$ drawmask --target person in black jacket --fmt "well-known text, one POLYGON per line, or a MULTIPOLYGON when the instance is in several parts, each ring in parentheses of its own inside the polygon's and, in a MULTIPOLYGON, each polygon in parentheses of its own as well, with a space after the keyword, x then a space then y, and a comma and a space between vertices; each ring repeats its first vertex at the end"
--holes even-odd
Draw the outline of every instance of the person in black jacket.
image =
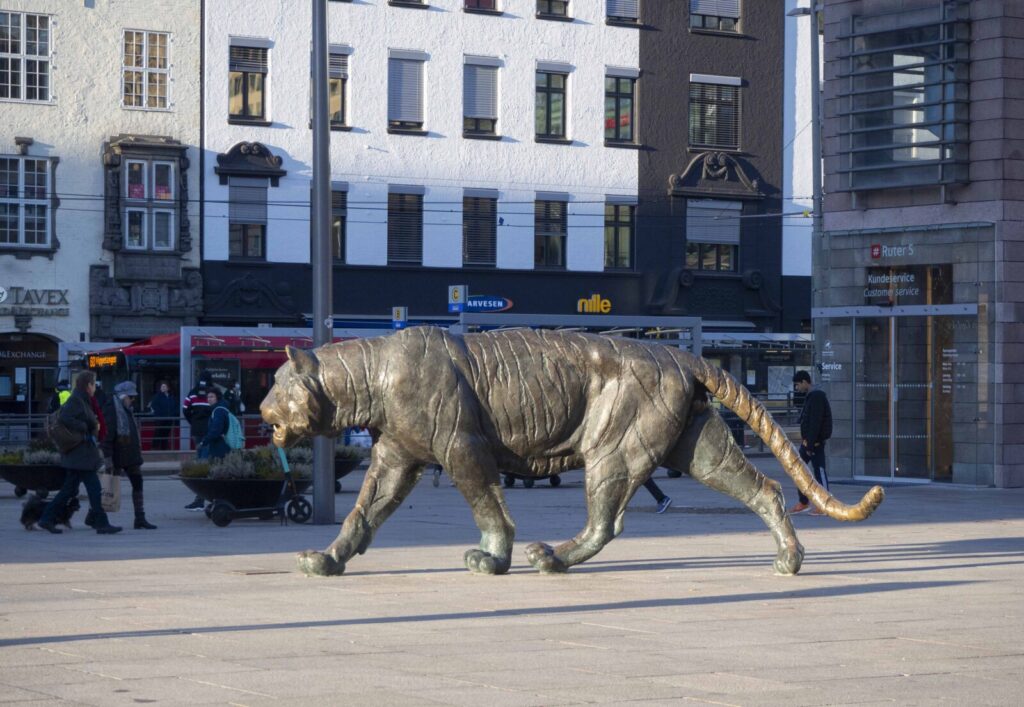
POLYGON ((153 395, 148 408, 155 418, 153 430, 153 450, 165 450, 173 448, 169 441, 176 436, 177 427, 178 407, 176 401, 171 395, 169 384, 165 381, 160 381, 159 390, 153 395))
POLYGON ((65 480, 63 486, 46 507, 36 525, 55 534, 63 532, 55 526, 55 516, 57 509, 64 508, 71 497, 77 495, 80 484, 84 484, 89 497, 90 511, 94 520, 94 526, 98 534, 111 534, 119 532, 121 528, 110 524, 101 502, 101 488, 97 473, 104 463, 97 439, 99 424, 90 401, 96 389, 96 375, 90 371, 84 371, 78 375, 72 395, 60 409, 59 422, 72 431, 82 435, 83 441, 67 452, 61 454, 61 465, 65 470, 65 480))
MULTIPOLYGON (((107 433, 101 447, 108 467, 123 473, 127 476, 132 488, 132 500, 135 514, 134 529, 156 529, 156 526, 147 521, 144 510, 143 483, 141 468, 143 461, 139 428, 133 412, 132 405, 138 394, 135 384, 129 380, 115 385, 113 397, 109 398, 103 411, 104 417, 107 421, 107 433)), ((91 516, 87 515, 85 523, 90 524, 91 516)))
MULTIPOLYGON (((796 392, 804 396, 804 401, 800 416, 801 445, 799 451, 802 461, 810 463, 816 481, 828 491, 828 480, 826 472, 825 443, 832 435, 832 412, 825 392, 813 387, 809 373, 802 370, 795 373, 793 380, 796 392)), ((790 510, 790 514, 802 513, 810 508, 809 499, 798 490, 799 500, 790 510)), ((811 515, 824 515, 819 509, 811 509, 811 515)))
MULTIPOLYGON (((205 378, 201 378, 199 384, 190 391, 182 406, 183 415, 189 423, 192 439, 197 451, 207 434, 211 412, 210 406, 207 400, 207 394, 211 387, 209 383, 205 378)), ((201 496, 196 495, 193 501, 184 507, 188 510, 199 511, 204 510, 205 502, 201 496)))

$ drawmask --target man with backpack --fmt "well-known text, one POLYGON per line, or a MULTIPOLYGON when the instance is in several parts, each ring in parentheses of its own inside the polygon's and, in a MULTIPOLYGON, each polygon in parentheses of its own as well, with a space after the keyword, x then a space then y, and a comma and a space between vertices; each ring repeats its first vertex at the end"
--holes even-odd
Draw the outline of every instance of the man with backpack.
MULTIPOLYGON (((813 387, 809 372, 802 370, 796 372, 793 379, 796 392, 804 396, 804 402, 799 419, 802 442, 799 451, 801 459, 811 465, 814 476, 819 484, 828 490, 828 482, 826 470, 825 443, 832 435, 833 425, 831 409, 827 397, 823 391, 813 387)), ((801 513, 810 508, 809 499, 798 490, 799 500, 788 513, 792 514, 801 513)), ((817 509, 811 509, 811 515, 824 515, 817 509)))

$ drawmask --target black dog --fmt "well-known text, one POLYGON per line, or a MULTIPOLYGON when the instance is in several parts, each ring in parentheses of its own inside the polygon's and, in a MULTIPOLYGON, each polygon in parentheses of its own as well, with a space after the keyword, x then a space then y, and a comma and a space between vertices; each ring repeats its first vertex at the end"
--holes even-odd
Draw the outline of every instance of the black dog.
MULTIPOLYGON (((48 502, 44 500, 34 493, 23 505, 20 521, 26 530, 32 530, 41 517, 48 502)), ((80 503, 77 497, 72 496, 63 508, 58 509, 54 520, 55 524, 61 524, 71 529, 71 518, 80 508, 80 503)))

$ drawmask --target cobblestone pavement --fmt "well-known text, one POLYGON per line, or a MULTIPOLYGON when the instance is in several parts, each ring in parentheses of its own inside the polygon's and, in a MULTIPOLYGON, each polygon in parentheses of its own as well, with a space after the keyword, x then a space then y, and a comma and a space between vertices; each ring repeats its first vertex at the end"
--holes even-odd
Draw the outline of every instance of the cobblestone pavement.
MULTIPOLYGON (((558 489, 545 484, 506 491, 518 529, 513 569, 506 577, 476 577, 462 569, 462 553, 479 539, 467 507, 445 478, 434 488, 429 474, 382 529, 367 554, 350 561, 345 577, 309 579, 295 572, 295 551, 326 546, 338 528, 241 519, 218 529, 202 514, 182 510, 192 496, 176 478, 146 477, 148 514, 158 531, 132 531, 129 495, 115 521, 127 526, 119 536, 99 536, 81 526, 58 536, 19 527, 20 504, 8 483, 0 487, 0 703, 119 705, 166 704, 482 705, 667 704, 691 703, 725 705, 916 704, 1024 705, 1024 491, 923 486, 891 488, 879 512, 865 523, 850 525, 804 514, 794 519, 808 558, 799 577, 773 576, 774 545, 763 523, 735 503, 686 479, 657 478, 675 504, 662 516, 642 489, 629 508, 624 533, 591 561, 562 576, 539 576, 526 563, 522 550, 532 540, 560 541, 578 532, 584 516, 581 474, 573 471, 558 489)), ((354 503, 358 472, 335 498, 339 521, 354 503)), ((850 502, 864 487, 835 484, 835 493, 850 502)), ((781 475, 773 459, 756 462, 776 479, 781 475)))

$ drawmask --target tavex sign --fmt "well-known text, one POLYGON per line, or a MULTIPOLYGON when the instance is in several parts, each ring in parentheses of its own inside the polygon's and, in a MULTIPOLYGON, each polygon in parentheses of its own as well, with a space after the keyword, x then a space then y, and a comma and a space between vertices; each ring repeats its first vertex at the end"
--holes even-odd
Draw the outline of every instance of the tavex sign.
POLYGON ((24 314, 62 316, 67 316, 69 312, 68 289, 39 289, 25 288, 18 286, 6 288, 0 285, 0 315, 24 314))

